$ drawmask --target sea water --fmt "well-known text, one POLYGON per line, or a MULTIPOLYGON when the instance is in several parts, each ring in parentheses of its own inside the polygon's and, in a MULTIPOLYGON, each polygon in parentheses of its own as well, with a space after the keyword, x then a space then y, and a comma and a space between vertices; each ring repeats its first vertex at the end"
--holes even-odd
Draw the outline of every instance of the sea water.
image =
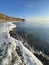
POLYGON ((44 22, 46 23, 43 22, 39 23, 41 22, 36 23, 30 22, 16 22, 18 23, 14 23, 16 24, 16 28, 14 30, 17 35, 17 32, 19 36, 20 34, 22 38, 26 39, 29 45, 34 48, 34 50, 42 51, 42 52, 47 54, 48 56, 49 54, 49 22, 44 22))

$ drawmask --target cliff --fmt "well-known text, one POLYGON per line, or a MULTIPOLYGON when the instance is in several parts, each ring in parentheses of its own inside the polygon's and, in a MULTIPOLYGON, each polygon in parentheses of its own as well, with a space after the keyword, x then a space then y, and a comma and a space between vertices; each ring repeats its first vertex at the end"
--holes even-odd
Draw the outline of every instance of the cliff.
POLYGON ((25 21, 25 19, 19 18, 11 17, 4 14, 0 13, 0 21, 25 21))

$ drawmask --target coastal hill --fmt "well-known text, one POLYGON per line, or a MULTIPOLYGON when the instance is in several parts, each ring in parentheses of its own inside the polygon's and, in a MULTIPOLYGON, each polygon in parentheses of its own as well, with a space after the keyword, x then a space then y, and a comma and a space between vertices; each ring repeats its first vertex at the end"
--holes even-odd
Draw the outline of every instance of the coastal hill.
POLYGON ((25 21, 25 19, 13 17, 8 16, 4 14, 0 13, 0 21, 25 21))

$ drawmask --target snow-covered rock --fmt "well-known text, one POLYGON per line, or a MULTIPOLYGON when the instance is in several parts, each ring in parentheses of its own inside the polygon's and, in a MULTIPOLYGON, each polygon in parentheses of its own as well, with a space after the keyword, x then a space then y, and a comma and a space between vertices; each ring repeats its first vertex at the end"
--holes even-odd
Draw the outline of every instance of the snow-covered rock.
POLYGON ((22 41, 17 40, 12 37, 10 37, 9 31, 13 29, 13 28, 17 26, 15 25, 10 22, 3 22, 5 23, 0 23, 0 65, 43 65, 34 55, 34 54, 25 47, 24 46, 22 43, 22 41))

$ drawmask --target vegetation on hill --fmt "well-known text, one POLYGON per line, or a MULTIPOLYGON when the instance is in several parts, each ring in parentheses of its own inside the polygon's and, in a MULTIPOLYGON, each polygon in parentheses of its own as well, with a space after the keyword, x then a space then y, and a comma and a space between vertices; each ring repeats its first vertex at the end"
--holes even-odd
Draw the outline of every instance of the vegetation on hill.
POLYGON ((12 17, 5 15, 1 13, 0 14, 0 21, 25 21, 25 19, 19 18, 12 17))

